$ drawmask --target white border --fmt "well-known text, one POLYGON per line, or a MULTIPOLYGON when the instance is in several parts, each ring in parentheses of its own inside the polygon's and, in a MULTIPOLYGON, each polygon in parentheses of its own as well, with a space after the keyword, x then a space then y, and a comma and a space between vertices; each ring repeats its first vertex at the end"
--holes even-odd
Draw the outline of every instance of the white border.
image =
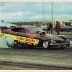
POLYGON ((2 72, 72 72, 72 70, 0 70, 2 72))
POLYGON ((0 0, 0 2, 72 2, 72 0, 0 0))
MULTIPOLYGON (((0 0, 0 2, 72 2, 72 0, 0 0)), ((72 70, 0 70, 2 72, 72 72, 72 70)))

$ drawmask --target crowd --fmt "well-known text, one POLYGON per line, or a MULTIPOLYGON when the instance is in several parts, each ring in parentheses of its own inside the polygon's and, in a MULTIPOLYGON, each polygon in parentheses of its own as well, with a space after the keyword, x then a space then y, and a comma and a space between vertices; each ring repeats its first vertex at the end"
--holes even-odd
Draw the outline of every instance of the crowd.
POLYGON ((61 28, 60 23, 59 21, 56 21, 54 25, 56 26, 53 28, 53 26, 52 22, 49 22, 47 25, 47 33, 52 34, 53 33, 53 29, 55 29, 55 30, 57 33, 58 36, 60 33, 60 26, 61 28))
MULTIPOLYGON (((53 32, 53 26, 52 22, 48 22, 50 23, 47 23, 47 33, 52 34, 53 32)), ((60 22, 58 21, 55 22, 55 28, 54 26, 56 33, 57 31, 57 35, 61 34, 60 33, 60 22)), ((37 22, 36 21, 33 25, 33 26, 42 27, 40 26, 42 25, 37 22)))

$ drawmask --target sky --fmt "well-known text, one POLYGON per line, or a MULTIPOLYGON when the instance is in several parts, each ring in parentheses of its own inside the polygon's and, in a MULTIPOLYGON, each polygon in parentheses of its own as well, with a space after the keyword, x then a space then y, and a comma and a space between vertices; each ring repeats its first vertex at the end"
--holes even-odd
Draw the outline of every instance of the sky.
POLYGON ((52 19, 52 13, 53 15, 53 20, 72 20, 72 2, 52 2, 54 3, 48 2, 43 2, 45 3, 41 2, 0 2, 0 20, 2 20, 2 19, 6 22, 21 22, 36 21, 51 21, 52 19))

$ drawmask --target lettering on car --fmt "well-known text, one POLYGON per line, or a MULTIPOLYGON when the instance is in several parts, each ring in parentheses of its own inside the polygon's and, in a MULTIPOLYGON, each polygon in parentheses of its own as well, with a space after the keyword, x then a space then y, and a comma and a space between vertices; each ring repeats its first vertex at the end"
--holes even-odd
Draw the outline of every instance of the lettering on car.
POLYGON ((0 36, 6 37, 10 37, 14 40, 21 41, 19 42, 26 43, 30 43, 34 45, 36 45, 40 42, 39 41, 38 39, 31 38, 20 36, 13 35, 4 33, 0 33, 0 36))

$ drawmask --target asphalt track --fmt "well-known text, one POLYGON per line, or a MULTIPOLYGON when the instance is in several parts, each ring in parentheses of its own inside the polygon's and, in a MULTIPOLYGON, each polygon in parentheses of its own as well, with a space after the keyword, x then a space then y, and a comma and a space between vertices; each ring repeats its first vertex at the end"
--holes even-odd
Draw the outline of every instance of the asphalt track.
POLYGON ((68 48, 67 48, 63 50, 56 49, 54 50, 38 49, 9 49, 3 48, 5 49, 0 49, 0 65, 5 65, 14 66, 12 65, 16 66, 21 67, 26 67, 30 69, 33 69, 31 68, 35 69, 44 70, 42 69, 47 70, 72 70, 72 47, 68 48))
POLYGON ((72 70, 72 41, 70 41, 70 47, 63 50, 55 49, 51 50, 41 49, 29 49, 31 48, 25 49, 16 49, 12 48, 14 49, 10 48, 5 48, 3 47, 7 47, 5 43, 4 44, 5 40, 3 41, 2 42, 3 38, 2 40, 0 38, 1 42, 0 40, 1 45, 0 46, 3 48, 0 48, 0 65, 4 65, 8 66, 6 65, 13 66, 18 66, 17 69, 19 69, 19 67, 22 67, 23 70, 25 66, 27 70, 28 69, 41 69, 42 71, 42 69, 46 70, 44 69, 48 70, 46 69, 50 70, 48 69, 53 70, 51 69, 60 70, 58 69, 62 70, 66 69, 65 70, 67 69, 68 71, 69 69, 72 70))

